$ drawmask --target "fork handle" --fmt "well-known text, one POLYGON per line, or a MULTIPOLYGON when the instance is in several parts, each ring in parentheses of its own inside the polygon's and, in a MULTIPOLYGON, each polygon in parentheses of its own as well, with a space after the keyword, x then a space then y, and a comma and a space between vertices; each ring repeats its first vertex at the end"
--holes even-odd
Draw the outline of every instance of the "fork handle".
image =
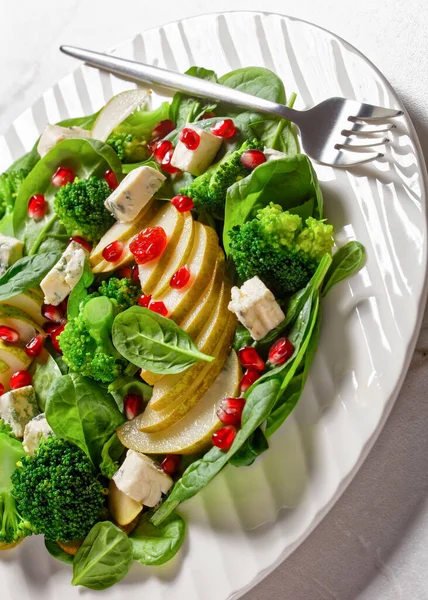
POLYGON ((89 65, 129 78, 135 81, 161 85, 170 89, 187 93, 197 97, 213 99, 256 111, 275 115, 298 124, 301 119, 302 111, 297 111, 286 106, 263 99, 220 84, 200 79, 195 77, 134 61, 71 46, 64 45, 60 47, 62 52, 76 58, 83 60, 89 65))

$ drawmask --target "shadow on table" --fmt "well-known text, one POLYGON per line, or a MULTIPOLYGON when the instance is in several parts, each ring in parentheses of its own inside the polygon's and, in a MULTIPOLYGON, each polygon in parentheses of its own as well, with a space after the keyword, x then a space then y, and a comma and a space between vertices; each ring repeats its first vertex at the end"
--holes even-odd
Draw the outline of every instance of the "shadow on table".
MULTIPOLYGON (((387 561, 399 550, 406 533, 417 520, 428 497, 428 310, 425 314, 416 350, 411 363, 409 374, 384 429, 364 465, 336 505, 310 536, 276 571, 245 596, 245 600, 354 600, 380 575, 388 580, 392 598, 404 598, 387 561)), ((415 114, 410 114, 419 136, 426 162, 428 162, 428 129, 415 114)), ((426 575, 415 573, 422 581, 426 575)))

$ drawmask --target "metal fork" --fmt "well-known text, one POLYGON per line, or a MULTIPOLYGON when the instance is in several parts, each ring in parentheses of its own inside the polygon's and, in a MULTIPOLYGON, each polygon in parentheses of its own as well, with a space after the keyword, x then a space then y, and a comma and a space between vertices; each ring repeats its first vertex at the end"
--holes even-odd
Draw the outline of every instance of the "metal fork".
POLYGON ((255 111, 275 115, 293 122, 299 127, 304 150, 313 159, 322 164, 338 167, 351 167, 381 158, 383 154, 370 149, 387 143, 389 138, 372 136, 393 129, 395 125, 384 121, 404 114, 401 110, 386 108, 338 97, 329 98, 309 109, 300 111, 212 82, 145 64, 105 54, 65 45, 59 48, 66 54, 85 61, 89 65, 123 76, 134 81, 160 85, 167 88, 196 96, 225 102, 255 111), (372 125, 371 122, 384 124, 372 125))

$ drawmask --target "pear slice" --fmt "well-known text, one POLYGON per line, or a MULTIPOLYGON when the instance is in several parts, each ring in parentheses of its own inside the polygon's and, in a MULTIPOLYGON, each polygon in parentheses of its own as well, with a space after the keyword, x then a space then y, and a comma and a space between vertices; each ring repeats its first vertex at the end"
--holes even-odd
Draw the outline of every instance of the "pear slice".
POLYGON ((113 130, 137 109, 148 110, 150 105, 151 95, 151 91, 139 88, 135 89, 127 90, 113 96, 99 113, 93 125, 91 132, 91 137, 98 140, 105 142, 113 130))
POLYGON ((138 430, 136 419, 128 421, 117 430, 117 434, 122 444, 126 447, 145 454, 193 454, 204 450, 210 445, 212 434, 222 425, 217 416, 217 408, 222 398, 235 397, 238 391, 241 374, 241 368, 236 353, 232 350, 222 370, 211 386, 199 401, 178 423, 167 429, 157 433, 145 433, 138 430))
POLYGON ((216 360, 204 367, 199 374, 185 390, 165 409, 161 411, 155 411, 148 405, 143 413, 137 417, 137 426, 140 431, 149 432, 154 432, 162 430, 172 426, 185 416, 198 402, 212 384, 219 374, 224 365, 229 354, 236 325, 236 321, 233 315, 231 315, 224 329, 223 335, 214 353, 216 360))
POLYGON ((80 547, 83 543, 83 539, 79 540, 80 539, 75 539, 69 542, 64 542, 58 541, 56 542, 59 547, 67 554, 71 556, 75 556, 77 553, 80 547))
POLYGON ((8 391, 10 388, 10 378, 16 371, 23 370, 27 370, 32 361, 32 358, 28 356, 22 348, 16 346, 8 345, 0 340, 0 382, 4 387, 4 391, 8 391), (5 363, 8 367, 7 369, 3 368, 5 363))
POLYGON ((120 526, 125 526, 132 522, 141 512, 143 508, 142 504, 135 501, 118 489, 114 481, 111 479, 109 487, 109 493, 108 506, 110 514, 116 523, 120 526))
POLYGON ((7 299, 4 303, 0 301, 0 312, 4 306, 14 307, 27 314, 37 325, 42 326, 47 321, 41 313, 43 302, 43 297, 31 290, 27 290, 27 291, 7 299))
POLYGON ((44 331, 34 320, 30 318, 28 314, 14 307, 7 304, 0 304, 0 325, 5 325, 14 329, 18 332, 22 341, 26 342, 34 336, 36 332, 41 333, 44 331))
MULTIPOLYGON (((158 383, 153 387, 152 396, 149 402, 150 408, 158 411, 166 408, 180 396, 192 383, 198 376, 205 366, 203 361, 199 361, 183 372, 178 374, 166 375, 160 379, 158 383)), ((228 285, 224 283, 214 311, 196 341, 197 348, 205 354, 210 355, 216 348, 221 339, 230 314, 227 307, 230 300, 230 289, 228 285)))

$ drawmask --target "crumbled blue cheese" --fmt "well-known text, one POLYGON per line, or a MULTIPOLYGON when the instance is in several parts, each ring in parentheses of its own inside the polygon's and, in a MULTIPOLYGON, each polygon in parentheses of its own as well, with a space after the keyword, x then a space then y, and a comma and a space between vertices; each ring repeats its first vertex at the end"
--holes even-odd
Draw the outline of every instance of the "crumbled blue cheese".
POLYGON ((33 418, 39 414, 35 391, 31 385, 9 391, 0 396, 0 417, 11 426, 14 434, 19 438, 23 437, 25 427, 33 418))
POLYGON ((186 126, 190 129, 194 130, 200 137, 200 142, 196 149, 192 150, 188 149, 183 142, 178 141, 171 160, 171 165, 183 171, 189 172, 191 174, 197 176, 205 172, 207 168, 211 165, 222 143, 222 138, 218 137, 207 131, 195 126, 186 126))
POLYGON ((41 413, 35 417, 25 425, 23 437, 23 445, 25 452, 31 455, 34 455, 35 450, 42 439, 46 439, 48 436, 53 435, 53 431, 47 422, 45 414, 41 413))
POLYGON ((45 128, 38 142, 37 149, 38 154, 42 157, 46 155, 54 146, 65 139, 80 138, 91 138, 91 132, 76 126, 66 127, 48 124, 45 128))
POLYGON ((247 328, 254 340, 259 340, 283 321, 285 317, 284 313, 275 299, 273 294, 257 276, 243 283, 242 288, 233 287, 231 291, 231 300, 228 306, 229 310, 235 314, 240 322, 247 328))
POLYGON ((113 477, 114 482, 119 490, 135 501, 152 508, 160 502, 163 493, 167 493, 173 484, 172 478, 168 475, 153 461, 143 454, 132 450, 128 450, 126 457, 120 468, 113 477))
POLYGON ((12 237, 0 234, 0 277, 6 272, 9 267, 22 257, 23 251, 23 242, 12 237))
POLYGON ((120 184, 105 201, 105 206, 109 212, 111 212, 116 220, 120 222, 129 222, 134 220, 143 208, 152 198, 155 193, 159 190, 166 178, 163 174, 151 167, 147 166, 142 166, 132 170, 124 179, 120 184))
POLYGON ((41 281, 40 286, 44 294, 44 303, 56 306, 60 304, 70 293, 81 277, 84 267, 85 259, 89 254, 81 245, 76 242, 72 241, 67 247, 60 259, 41 281))

